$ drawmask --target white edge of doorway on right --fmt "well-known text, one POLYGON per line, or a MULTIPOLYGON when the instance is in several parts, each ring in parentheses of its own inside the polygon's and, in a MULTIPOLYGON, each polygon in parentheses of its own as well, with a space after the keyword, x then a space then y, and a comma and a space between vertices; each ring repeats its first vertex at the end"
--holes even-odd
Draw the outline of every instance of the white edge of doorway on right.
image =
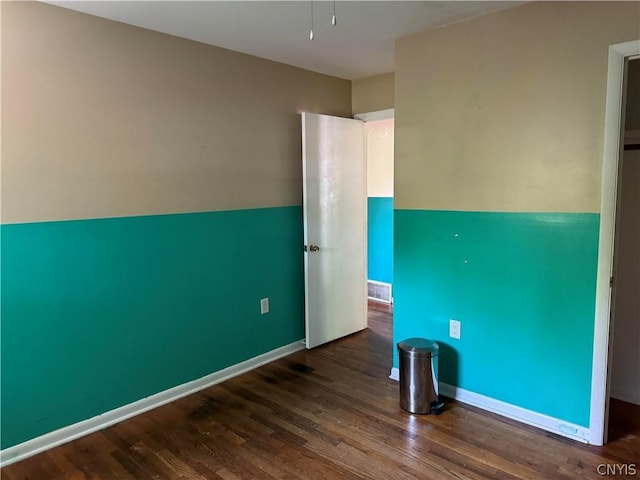
POLYGON ((596 288, 595 317, 590 407, 589 442, 594 445, 603 445, 605 441, 606 425, 608 381, 609 340, 611 325, 611 299, 610 278, 612 274, 618 175, 618 169, 622 136, 621 127, 624 70, 625 60, 640 54, 640 39, 609 46, 605 119, 601 207, 596 288))

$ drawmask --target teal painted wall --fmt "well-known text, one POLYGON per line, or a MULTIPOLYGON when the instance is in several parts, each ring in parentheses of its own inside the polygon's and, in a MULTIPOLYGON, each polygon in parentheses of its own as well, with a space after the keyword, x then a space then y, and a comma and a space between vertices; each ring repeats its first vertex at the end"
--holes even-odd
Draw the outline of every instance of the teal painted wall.
POLYGON ((387 197, 368 197, 368 279, 388 283, 393 283, 393 198, 387 197))
POLYGON ((302 214, 300 206, 219 212, 3 225, 1 229, 2 321, 1 411, 2 421, 2 449, 230 366, 304 337, 303 302, 302 214), (259 298, 270 297, 270 314, 260 316, 259 298))
MULTIPOLYGON (((595 300, 599 215, 586 213, 508 213, 395 210, 394 289, 394 342, 418 335, 440 342, 440 381, 502 401, 580 425, 588 427, 595 300), (449 319, 461 320, 461 340, 450 339, 448 333, 449 319)), ((394 366, 398 367, 397 352, 394 352, 394 366)))

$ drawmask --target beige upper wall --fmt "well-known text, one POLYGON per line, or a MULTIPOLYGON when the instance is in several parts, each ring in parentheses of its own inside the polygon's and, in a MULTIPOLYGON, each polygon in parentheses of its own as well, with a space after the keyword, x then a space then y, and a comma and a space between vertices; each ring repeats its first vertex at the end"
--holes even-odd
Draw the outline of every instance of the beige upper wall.
POLYGON ((368 122, 367 121, 364 125, 366 159, 367 163, 367 197, 393 197, 394 176, 393 175, 394 164, 393 160, 394 152, 394 118, 368 122))
POLYGON ((527 4, 399 40, 396 44, 395 101, 396 134, 395 153, 395 208, 483 211, 534 211, 599 212, 608 52, 609 45, 640 38, 640 4, 636 2, 541 2, 527 4))
POLYGON ((221 210, 301 204, 301 141, 299 112, 304 110, 343 116, 351 116, 351 82, 40 3, 24 2, 2 2, 2 223, 221 210))
POLYGON ((390 73, 382 75, 375 76, 353 81, 352 84, 352 108, 354 114, 371 112, 393 108, 394 106, 394 73, 390 73))

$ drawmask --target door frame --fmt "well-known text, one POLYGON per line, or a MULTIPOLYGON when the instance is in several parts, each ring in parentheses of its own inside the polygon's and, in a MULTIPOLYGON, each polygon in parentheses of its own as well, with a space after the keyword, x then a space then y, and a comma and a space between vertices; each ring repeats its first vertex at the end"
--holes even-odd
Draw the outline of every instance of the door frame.
POLYGON ((625 68, 628 60, 640 55, 640 39, 610 46, 609 50, 604 132, 604 141, 599 238, 596 286, 594 335, 590 408, 589 443, 602 446, 607 440, 610 369, 612 330, 612 290, 610 282, 613 274, 616 210, 620 169, 620 161, 623 144, 623 105, 625 82, 625 68))
POLYGON ((355 114, 354 119, 360 120, 366 123, 373 121, 389 119, 394 119, 395 115, 395 109, 393 108, 381 110, 355 114))
MULTIPOLYGON (((360 120, 364 123, 393 119, 394 121, 394 143, 395 141, 395 108, 386 109, 354 114, 354 119, 360 120)), ((368 150, 365 143, 364 153, 365 157, 365 163, 367 167, 366 174, 368 178, 368 169, 369 164, 368 157, 368 150)), ((367 229, 364 248, 367 248, 367 263, 369 253, 367 244, 368 234, 368 219, 367 222, 367 229)), ((394 170, 394 184, 395 182, 395 151, 393 160, 394 170)), ((368 195, 368 183, 365 193, 365 202, 367 201, 368 195)), ((369 283, 368 273, 364 283, 369 283)), ((395 183, 393 190, 395 196, 395 183)), ((393 251, 392 253, 392 263, 393 261, 393 251)), ((366 284, 364 288, 368 288, 366 284)))

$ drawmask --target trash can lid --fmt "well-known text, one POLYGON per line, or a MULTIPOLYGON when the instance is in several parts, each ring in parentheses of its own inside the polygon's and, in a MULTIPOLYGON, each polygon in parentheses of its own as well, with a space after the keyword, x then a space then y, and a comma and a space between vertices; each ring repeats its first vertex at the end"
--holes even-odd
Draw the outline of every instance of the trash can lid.
POLYGON ((398 343, 398 349, 403 352, 407 352, 413 354, 430 354, 430 356, 435 356, 438 354, 439 346, 436 342, 427 339, 415 337, 416 338, 410 338, 398 343))

